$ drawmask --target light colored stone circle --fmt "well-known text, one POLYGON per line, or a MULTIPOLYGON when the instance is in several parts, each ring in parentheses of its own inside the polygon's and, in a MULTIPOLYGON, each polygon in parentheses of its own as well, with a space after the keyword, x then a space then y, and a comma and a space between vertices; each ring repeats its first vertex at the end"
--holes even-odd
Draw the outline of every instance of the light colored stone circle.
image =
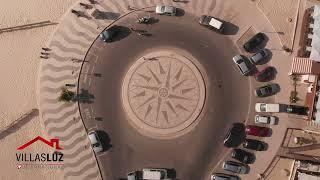
POLYGON ((201 112, 205 101, 205 86, 203 78, 197 67, 186 57, 174 52, 162 51, 151 52, 138 59, 130 68, 125 76, 122 87, 122 99, 124 108, 128 115, 130 124, 139 129, 139 133, 157 138, 162 138, 175 137, 193 123, 197 119, 201 112))

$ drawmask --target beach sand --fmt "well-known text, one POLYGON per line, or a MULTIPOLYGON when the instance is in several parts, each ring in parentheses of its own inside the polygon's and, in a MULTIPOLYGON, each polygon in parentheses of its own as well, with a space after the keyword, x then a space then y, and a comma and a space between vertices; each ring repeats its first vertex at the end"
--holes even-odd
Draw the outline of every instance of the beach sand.
MULTIPOLYGON (((13 121, 17 120, 20 116, 34 108, 38 108, 37 96, 38 77, 38 73, 40 62, 44 60, 39 58, 42 46, 44 47, 50 38, 56 26, 55 24, 49 26, 39 27, 31 29, 21 30, 10 32, 4 32, 0 33, 0 79, 1 84, 0 91, 0 138, 1 152, 0 150, 1 168, 0 179, 4 180, 8 179, 12 180, 25 179, 63 179, 63 171, 54 169, 42 168, 17 168, 16 153, 18 147, 39 135, 45 138, 50 139, 46 133, 41 118, 37 115, 27 119, 23 119, 13 128, 8 132, 7 128, 13 121)), ((2 0, 0 8, 0 28, 5 28, 39 22, 48 20, 58 24, 60 19, 76 0, 57 0, 53 1, 49 0, 36 0, 20 1, 16 0, 6 1, 2 0)), ((26 149, 25 152, 48 152, 53 151, 40 143, 36 143, 26 149)))

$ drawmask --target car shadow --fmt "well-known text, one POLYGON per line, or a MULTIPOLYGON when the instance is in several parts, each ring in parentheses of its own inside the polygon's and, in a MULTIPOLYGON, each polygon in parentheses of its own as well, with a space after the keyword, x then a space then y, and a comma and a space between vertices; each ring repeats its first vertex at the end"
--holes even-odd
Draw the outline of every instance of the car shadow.
POLYGON ((268 55, 265 59, 257 63, 256 64, 256 65, 260 65, 267 64, 269 61, 270 63, 270 61, 272 58, 273 54, 271 50, 267 49, 264 49, 267 51, 268 55))
POLYGON ((107 151, 111 148, 112 148, 110 136, 106 132, 101 130, 97 130, 96 132, 97 132, 99 138, 100 138, 103 149, 103 151, 107 151))
POLYGON ((246 167, 246 172, 243 173, 245 174, 249 174, 251 169, 249 165, 244 164, 246 167))
POLYGON ((131 30, 127 27, 123 26, 116 26, 116 29, 118 33, 119 34, 115 35, 115 36, 112 40, 112 42, 119 41, 125 38, 131 34, 131 30))
POLYGON ((168 178, 175 179, 176 179, 176 170, 173 168, 169 169, 166 169, 168 174, 168 178))
POLYGON ((184 10, 180 8, 176 8, 176 16, 179 17, 186 15, 185 14, 185 10, 184 10))
POLYGON ((148 25, 152 25, 158 23, 160 20, 157 18, 152 17, 148 20, 150 21, 146 24, 148 25))
POLYGON ((218 19, 223 22, 224 26, 223 33, 221 34, 226 35, 234 35, 238 33, 239 29, 240 28, 236 25, 230 22, 225 21, 218 19))
POLYGON ((269 147, 268 143, 263 142, 263 149, 260 151, 267 151, 269 147))
POLYGON ((275 116, 274 115, 275 119, 275 124, 273 125, 278 125, 279 123, 279 117, 275 116))
POLYGON ((248 163, 246 164, 253 164, 256 160, 256 156, 253 152, 252 154, 251 152, 252 156, 250 156, 250 159, 248 163))

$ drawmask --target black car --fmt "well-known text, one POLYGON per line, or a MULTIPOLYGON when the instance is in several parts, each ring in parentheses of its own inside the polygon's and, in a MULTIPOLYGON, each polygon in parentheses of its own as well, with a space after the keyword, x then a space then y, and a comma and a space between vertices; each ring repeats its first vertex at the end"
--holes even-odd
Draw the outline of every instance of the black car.
POLYGON ((231 157, 241 162, 246 164, 250 164, 254 162, 255 160, 255 155, 251 153, 241 149, 233 149, 232 154, 231 152, 231 157))
POLYGON ((278 84, 269 84, 262 86, 256 89, 255 91, 255 95, 258 97, 265 97, 270 96, 276 94, 279 90, 280 88, 278 84))
POLYGON ((100 35, 99 34, 101 40, 105 42, 112 42, 115 36, 118 34, 119 30, 118 26, 115 25, 101 32, 100 35))
POLYGON ((267 146, 267 144, 261 141, 252 139, 246 139, 243 143, 243 147, 249 149, 258 151, 262 151, 266 150, 267 146))
POLYGON ((243 46, 244 49, 248 52, 254 52, 265 40, 266 39, 264 34, 262 33, 258 33, 255 35, 246 42, 243 46))
POLYGON ((308 115, 309 108, 308 107, 293 105, 288 105, 286 109, 287 114, 288 113, 302 115, 308 115))
POLYGON ((239 123, 234 123, 232 128, 230 128, 224 139, 224 146, 229 147, 236 147, 240 145, 243 141, 245 138, 245 126, 243 124, 239 123))

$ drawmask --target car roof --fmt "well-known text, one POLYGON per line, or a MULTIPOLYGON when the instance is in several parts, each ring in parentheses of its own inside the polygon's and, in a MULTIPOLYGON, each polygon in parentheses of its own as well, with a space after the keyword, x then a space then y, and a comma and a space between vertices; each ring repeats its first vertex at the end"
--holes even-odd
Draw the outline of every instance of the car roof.
POLYGON ((211 17, 211 19, 209 23, 209 25, 210 25, 218 29, 221 29, 223 23, 215 18, 213 17, 211 17))
POLYGON ((92 131, 88 133, 88 136, 92 144, 98 143, 98 139, 96 138, 98 138, 96 132, 94 131, 92 131))

